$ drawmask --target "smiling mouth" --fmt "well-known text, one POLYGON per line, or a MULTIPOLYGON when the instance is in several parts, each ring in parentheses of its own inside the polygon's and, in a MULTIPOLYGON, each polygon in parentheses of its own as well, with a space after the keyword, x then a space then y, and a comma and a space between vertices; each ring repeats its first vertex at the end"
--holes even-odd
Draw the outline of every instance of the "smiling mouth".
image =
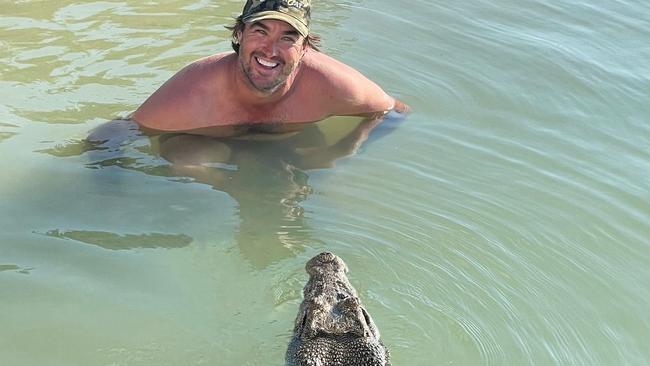
POLYGON ((279 64, 280 63, 270 61, 257 57, 255 57, 255 60, 261 65, 267 68, 274 68, 278 66, 279 64))

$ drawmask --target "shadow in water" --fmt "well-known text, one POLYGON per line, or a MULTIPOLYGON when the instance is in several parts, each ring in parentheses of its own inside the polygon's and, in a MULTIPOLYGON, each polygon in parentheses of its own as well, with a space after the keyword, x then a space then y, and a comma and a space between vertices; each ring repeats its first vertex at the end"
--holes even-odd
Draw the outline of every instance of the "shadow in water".
POLYGON ((137 235, 130 234, 124 235, 119 235, 114 233, 97 231, 88 231, 74 230, 70 231, 50 230, 45 235, 58 238, 73 240, 87 244, 99 246, 106 249, 115 250, 122 250, 148 248, 157 248, 161 247, 168 248, 180 248, 189 245, 193 239, 186 235, 181 234, 175 235, 156 233, 137 235))
MULTIPOLYGON (((307 171, 333 167, 336 160, 355 153, 381 119, 347 119, 345 132, 333 140, 321 123, 305 124, 298 132, 282 135, 250 135, 245 138, 218 138, 185 134, 166 134, 147 137, 142 134, 134 122, 126 120, 115 120, 98 127, 83 141, 69 142, 41 152, 60 157, 85 155, 92 161, 86 165, 93 169, 115 167, 144 173, 148 175, 167 177, 181 183, 201 183, 227 194, 236 201, 239 224, 235 237, 242 256, 255 267, 262 268, 301 251, 304 246, 314 241, 301 202, 305 201, 312 192, 307 171)), ((59 232, 53 229, 47 235, 72 239, 110 249, 126 249, 148 247, 175 247, 163 243, 155 244, 160 239, 156 235, 138 236, 76 231, 59 232)), ((190 244, 180 239, 180 245, 190 244)))
POLYGON ((13 272, 21 274, 30 274, 30 272, 35 268, 24 268, 17 265, 9 264, 0 264, 0 272, 10 271, 13 272))

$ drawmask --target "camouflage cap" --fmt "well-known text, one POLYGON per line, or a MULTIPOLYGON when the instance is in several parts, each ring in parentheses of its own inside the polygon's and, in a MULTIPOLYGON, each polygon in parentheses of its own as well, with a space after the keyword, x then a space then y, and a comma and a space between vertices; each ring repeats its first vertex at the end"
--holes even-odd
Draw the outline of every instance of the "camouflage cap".
POLYGON ((311 6, 311 0, 247 0, 241 15, 241 20, 245 23, 249 23, 266 19, 275 19, 285 21, 297 30, 302 36, 306 37, 309 33, 311 6))

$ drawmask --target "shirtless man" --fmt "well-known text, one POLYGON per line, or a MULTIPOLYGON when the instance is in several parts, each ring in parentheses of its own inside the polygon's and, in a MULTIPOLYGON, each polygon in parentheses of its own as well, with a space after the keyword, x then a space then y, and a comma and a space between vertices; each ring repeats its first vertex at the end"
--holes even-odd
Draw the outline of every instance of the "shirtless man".
POLYGON ((157 90, 131 116, 143 130, 155 133, 178 132, 218 137, 236 136, 251 133, 280 133, 300 130, 306 123, 314 122, 336 115, 354 115, 371 117, 377 119, 388 111, 407 112, 409 107, 385 93, 380 87, 352 68, 318 51, 317 46, 318 37, 309 33, 311 0, 247 0, 241 15, 232 29, 232 45, 235 52, 224 52, 200 59, 185 67, 157 90))

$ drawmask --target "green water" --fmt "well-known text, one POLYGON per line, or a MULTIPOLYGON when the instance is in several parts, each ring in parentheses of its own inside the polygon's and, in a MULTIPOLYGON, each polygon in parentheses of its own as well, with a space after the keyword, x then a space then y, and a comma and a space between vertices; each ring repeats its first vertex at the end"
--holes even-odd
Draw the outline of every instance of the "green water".
POLYGON ((343 118, 325 121, 288 142, 247 143, 138 137, 127 125, 117 123, 127 140, 100 145, 84 141, 90 130, 129 113, 174 72, 196 58, 230 48, 227 26, 241 9, 242 1, 185 1, 139 2, 0 1, 0 364, 5 365, 281 365, 306 276, 303 263, 321 250, 333 250, 349 264, 351 280, 377 323, 397 365, 649 365, 650 305, 650 102, 650 4, 641 1, 593 2, 481 1, 463 2, 319 1, 314 4, 314 29, 324 38, 323 50, 355 67, 413 107, 414 112, 391 133, 372 137, 356 154, 330 164, 307 162, 294 152, 338 140, 359 121, 343 118))

